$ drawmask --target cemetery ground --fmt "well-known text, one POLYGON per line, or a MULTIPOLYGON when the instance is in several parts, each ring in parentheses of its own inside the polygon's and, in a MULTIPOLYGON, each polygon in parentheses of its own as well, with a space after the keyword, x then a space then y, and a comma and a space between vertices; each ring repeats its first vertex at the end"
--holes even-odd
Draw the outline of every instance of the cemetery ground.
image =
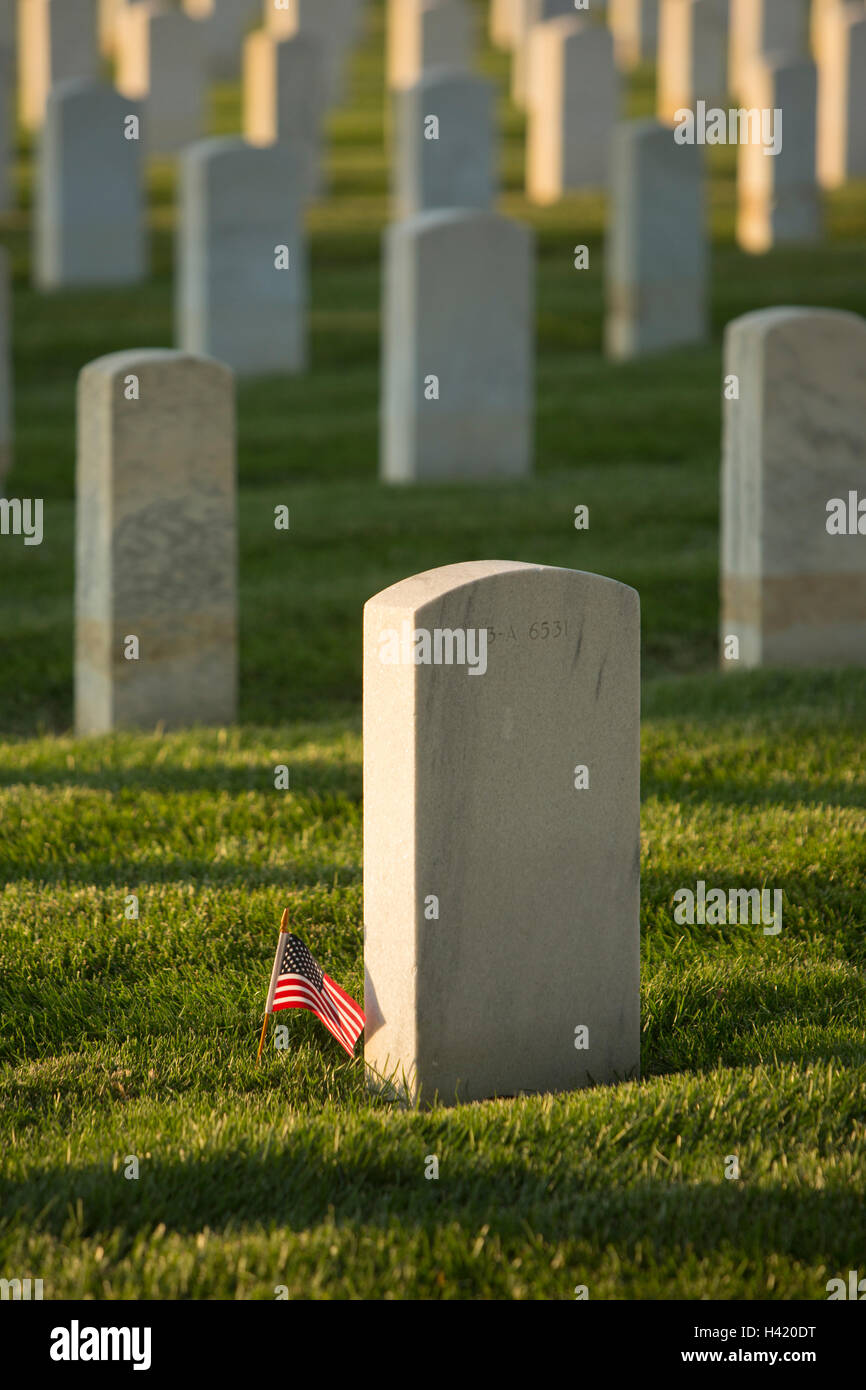
MULTIPOLYGON (((866 314, 866 184, 831 197, 825 245, 750 259, 733 247, 733 152, 712 150, 713 343, 620 367, 602 360, 602 201, 583 195, 541 214, 523 203, 520 118, 503 103, 505 208, 539 232, 536 478, 527 485, 385 489, 377 483, 379 239, 387 211, 379 30, 354 62, 351 104, 332 118, 332 200, 312 208, 312 372, 240 385, 241 722, 238 728, 74 740, 72 726, 74 379, 84 363, 110 350, 171 344, 171 176, 167 165, 151 172, 154 278, 138 290, 39 297, 28 287, 30 154, 21 149, 22 209, 0 227, 15 268, 16 461, 7 494, 45 498, 45 540, 39 548, 2 538, 0 705, 2 1117, 0 1268, 43 1278, 47 1297, 271 1298, 281 1284, 291 1297, 572 1298, 579 1284, 594 1298, 826 1298, 826 1281, 866 1267, 866 672, 716 672, 721 328, 740 312, 776 304, 830 305, 866 314), (455 561, 498 557, 597 570, 641 592, 644 641, 642 800, 642 1080, 621 1086, 418 1112, 367 1095, 362 1072, 310 1014, 283 1013, 290 1046, 254 1059, 281 908, 331 976, 362 998, 360 662, 362 601, 407 574, 455 561), (710 886, 783 889, 783 931, 766 937, 759 926, 677 926, 672 894, 702 879, 710 886), (291 531, 274 531, 274 506, 291 507, 291 531), (575 244, 590 246, 590 270, 573 269, 575 244), (290 767, 291 790, 274 790, 274 766, 290 767), (590 506, 589 530, 573 529, 576 505, 590 506), (129 894, 140 898, 139 920, 124 919, 129 894)), ((213 130, 236 127, 237 89, 217 89, 213 130)), ((652 111, 651 78, 643 71, 631 84, 631 115, 652 111)))

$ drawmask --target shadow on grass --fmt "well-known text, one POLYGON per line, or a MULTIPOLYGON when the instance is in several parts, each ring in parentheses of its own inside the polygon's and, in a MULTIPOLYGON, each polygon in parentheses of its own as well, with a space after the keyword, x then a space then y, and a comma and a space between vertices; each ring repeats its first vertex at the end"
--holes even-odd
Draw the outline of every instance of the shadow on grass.
MULTIPOLYGON (((237 1232, 244 1227, 281 1225, 298 1232, 331 1220, 345 1226, 400 1226, 430 1231, 454 1221, 475 1230, 482 1222, 503 1239, 528 1234, 553 1243, 572 1238, 613 1245, 623 1254, 649 1242, 658 1253, 688 1247, 700 1256, 734 1243, 744 1254, 764 1259, 770 1250, 804 1261, 854 1267, 862 1255, 862 1200, 859 1192, 843 1189, 812 1190, 776 1182, 750 1186, 747 1180, 692 1183, 652 1180, 612 1187, 602 1159, 590 1176, 585 1166, 569 1171, 562 1162, 547 1168, 536 1160, 499 1153, 496 1158, 450 1154, 441 1182, 424 1182, 423 1171, 424 1135, 404 1135, 400 1147, 386 1158, 333 1159, 299 1132, 277 1153, 252 1152, 167 1163, 142 1157, 139 1180, 124 1180, 122 1167, 92 1166, 53 1171, 22 1183, 4 1182, 0 1188, 5 1221, 25 1221, 33 1228, 80 1241, 119 1227, 132 1238, 163 1223, 174 1232, 192 1234, 204 1229, 237 1232)), ((720 1173, 725 1140, 720 1136, 720 1173)))

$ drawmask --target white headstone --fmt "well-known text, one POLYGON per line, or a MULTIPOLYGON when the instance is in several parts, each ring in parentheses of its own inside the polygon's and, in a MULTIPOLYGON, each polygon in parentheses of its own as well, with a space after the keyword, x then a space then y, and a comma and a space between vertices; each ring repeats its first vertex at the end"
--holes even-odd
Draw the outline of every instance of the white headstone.
MULTIPOLYGON (((532 105, 532 79, 530 63, 530 36, 538 25, 553 19, 565 17, 574 19, 576 15, 573 0, 515 0, 513 57, 511 71, 511 99, 519 106, 532 105)), ((543 84, 543 73, 540 78, 543 84)))
POLYGON ((489 211, 447 210, 424 213, 388 227, 385 244, 381 448, 381 475, 388 483, 525 476, 532 468, 533 345, 533 238, 529 228, 489 211))
POLYGON ((327 105, 334 105, 342 99, 345 77, 344 70, 347 44, 345 0, 285 0, 284 4, 277 6, 274 0, 264 0, 265 29, 274 37, 283 39, 307 34, 317 39, 321 45, 324 64, 324 75, 327 105))
POLYGON ((702 151, 695 145, 676 145, 672 129, 649 120, 619 125, 613 137, 611 192, 605 260, 606 290, 605 340, 608 355, 620 360, 703 340, 708 332, 707 285, 707 245, 702 151))
POLYGON ((309 33, 281 40, 263 29, 248 36, 244 49, 243 118, 244 137, 252 145, 286 143, 293 149, 303 169, 306 194, 312 196, 321 192, 324 181, 323 156, 323 123, 325 112, 324 64, 321 42, 309 33))
POLYGON ((757 126, 738 147, 736 238, 743 249, 758 254, 778 244, 818 241, 822 231, 822 209, 816 178, 816 68, 809 59, 789 60, 772 55, 755 61, 741 77, 742 109, 760 114, 782 111, 781 126, 776 119, 776 133, 781 136, 777 154, 769 154, 757 126))
POLYGON ((90 363, 79 377, 76 543, 76 731, 82 735, 105 733, 117 728, 229 723, 236 717, 237 657, 236 459, 233 380, 230 370, 222 364, 164 350, 118 352, 90 363))
POLYGON ((145 251, 141 140, 127 137, 130 118, 138 115, 135 104, 108 87, 73 78, 54 87, 48 99, 37 166, 34 230, 34 281, 42 289, 134 283, 145 275, 145 251))
POLYGON ((145 126, 146 151, 152 154, 163 155, 174 154, 202 134, 205 116, 205 53, 199 25, 187 15, 161 9, 151 2, 132 5, 120 15, 116 28, 117 86, 121 92, 132 99, 147 102, 145 126))
POLYGON ((753 63, 773 53, 790 60, 807 55, 808 47, 808 0, 730 0, 730 34, 728 83, 730 91, 736 96, 745 98, 743 84, 753 63))
POLYGON ((226 79, 236 78, 240 72, 243 41, 250 24, 258 14, 258 5, 252 0, 183 0, 183 9, 188 16, 203 26, 202 38, 206 56, 206 65, 208 73, 215 78, 226 79))
POLYGON ((74 77, 96 80, 98 67, 98 49, 96 0, 21 0, 19 12, 19 113, 22 123, 31 130, 41 127, 47 94, 57 82, 74 77))
POLYGON ((364 852, 365 1058, 371 1085, 446 1104, 528 1092, 560 1091, 636 1077, 640 1058, 639 598, 635 590, 599 575, 518 562, 482 561, 445 566, 398 582, 366 603, 364 618, 364 852))
POLYGON ((293 153, 284 144, 257 148, 231 136, 199 142, 185 150, 180 166, 180 205, 176 283, 176 335, 178 346, 187 352, 212 356, 245 375, 300 371, 305 367, 307 351, 307 280, 306 247, 302 224, 303 173, 293 153))
POLYGON ((513 47, 515 40, 516 15, 518 0, 490 0, 489 27, 490 40, 495 47, 507 50, 513 47))
POLYGON ((395 92, 396 142, 394 165, 395 202, 398 216, 407 217, 430 209, 456 207, 487 209, 492 205, 494 194, 494 127, 493 92, 489 83, 464 72, 439 68, 429 70, 417 83, 395 92))
POLYGON ((724 107, 727 94, 727 56, 729 0, 660 0, 657 84, 657 115, 662 122, 673 123, 678 110, 695 108, 697 101, 702 100, 710 107, 724 107))
POLYGON ((738 377, 739 399, 725 399, 721 519, 722 667, 728 671, 758 666, 866 666, 866 319, 834 309, 778 308, 751 313, 727 325, 724 375, 738 377), (731 637, 738 639, 738 656, 725 655, 731 637))
POLYGON ((630 69, 645 61, 655 60, 657 47, 659 0, 608 0, 608 23, 613 35, 617 63, 621 68, 630 69))
POLYGON ((417 82, 429 68, 438 67, 467 70, 472 66, 474 35, 473 17, 464 0, 389 0, 387 39, 387 75, 389 88, 402 88, 417 82))
POLYGON ((866 178, 866 5, 839 5, 826 14, 818 68, 817 160, 819 181, 824 188, 837 188, 851 178, 866 178))
POLYGON ((531 31, 529 59, 534 96, 529 108, 526 167, 527 197, 537 204, 553 203, 569 191, 607 185, 612 133, 619 114, 619 77, 615 66, 611 36, 607 28, 578 19, 562 19, 541 23, 531 31))

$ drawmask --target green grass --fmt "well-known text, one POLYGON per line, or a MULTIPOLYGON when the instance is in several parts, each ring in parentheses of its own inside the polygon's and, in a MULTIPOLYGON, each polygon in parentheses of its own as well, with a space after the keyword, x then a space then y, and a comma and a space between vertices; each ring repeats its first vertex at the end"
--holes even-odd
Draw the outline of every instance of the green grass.
MULTIPOLYGON (((538 237, 537 476, 526 485, 388 491, 377 484, 379 236, 387 214, 379 8, 352 71, 352 101, 331 120, 331 199, 312 209, 312 371, 302 378, 259 381, 240 387, 241 727, 78 741, 71 736, 74 382, 81 365, 106 351, 171 343, 172 169, 154 166, 150 181, 153 277, 133 292, 40 296, 29 289, 30 150, 20 146, 21 209, 1 223, 15 270, 16 462, 8 494, 45 497, 47 538, 41 548, 0 541, 0 875, 0 1152, 0 1275, 43 1277, 47 1297, 273 1298, 278 1285, 295 1297, 566 1298, 585 1283, 591 1298, 826 1298, 825 1282, 866 1260, 866 676, 860 672, 716 674, 718 468, 722 326, 733 315, 774 302, 826 304, 866 313, 866 184, 853 185, 829 201, 826 244, 750 259, 732 244, 733 162, 725 149, 712 158, 713 340, 705 347, 617 368, 601 358, 603 202, 587 195, 540 214, 521 198, 521 118, 502 100, 504 209, 533 223, 538 237), (624 1086, 416 1113, 365 1093, 362 1071, 310 1015, 284 1015, 290 1046, 254 1063, 263 1000, 282 906, 326 969, 356 996, 362 989, 360 614, 364 599, 405 574, 452 561, 496 556, 599 570, 640 589, 644 624, 642 871, 642 1080, 624 1086), (702 878, 711 886, 782 888, 784 928, 677 926, 672 894, 702 878), (274 532, 272 507, 290 505, 292 531, 274 532), (289 764, 293 790, 274 791, 274 764, 289 764), (591 270, 572 270, 575 243, 591 246, 591 270), (590 531, 573 531, 576 503, 590 505, 590 531), (439 1181, 424 1179, 427 1156, 439 1157, 439 1181), (128 1154, 140 1159, 139 1179, 124 1178, 128 1154), (738 1155, 741 1178, 725 1178, 727 1156, 738 1155), (141 917, 124 916, 134 893, 141 917)), ((236 129, 239 93, 229 86, 214 93, 213 130, 236 129)), ((641 70, 629 90, 631 115, 652 111, 652 74, 641 70)), ((483 65, 504 91, 504 60, 486 52, 483 65)))

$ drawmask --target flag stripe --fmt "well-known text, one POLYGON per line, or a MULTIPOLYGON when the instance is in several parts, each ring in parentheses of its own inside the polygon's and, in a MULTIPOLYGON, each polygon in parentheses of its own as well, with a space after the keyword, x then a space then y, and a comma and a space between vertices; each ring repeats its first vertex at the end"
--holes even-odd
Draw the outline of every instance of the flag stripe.
POLYGON ((274 1009, 298 1006, 311 1008, 341 1041, 346 1037, 350 1038, 353 1046, 364 1025, 345 1025, 331 1005, 327 1018, 322 1011, 322 997, 304 977, 294 976, 282 976, 278 984, 274 1000, 274 1009), (298 999, 306 1002, 298 1005, 298 999))

